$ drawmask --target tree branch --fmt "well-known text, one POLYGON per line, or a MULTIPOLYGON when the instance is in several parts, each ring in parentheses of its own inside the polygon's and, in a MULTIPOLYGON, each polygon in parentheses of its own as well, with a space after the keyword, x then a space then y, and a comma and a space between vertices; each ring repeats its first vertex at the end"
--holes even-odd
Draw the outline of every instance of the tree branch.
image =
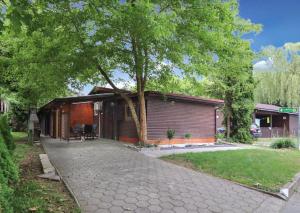
POLYGON ((148 70, 148 65, 149 61, 148 54, 148 50, 146 46, 143 50, 144 50, 144 75, 142 79, 142 90, 144 91, 147 80, 148 70))

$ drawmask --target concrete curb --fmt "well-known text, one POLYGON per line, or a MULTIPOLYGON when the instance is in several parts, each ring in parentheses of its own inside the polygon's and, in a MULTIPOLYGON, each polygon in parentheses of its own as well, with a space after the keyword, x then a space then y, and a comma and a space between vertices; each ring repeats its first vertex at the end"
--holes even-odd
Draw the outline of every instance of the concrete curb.
POLYGON ((288 200, 294 193, 296 189, 296 188, 300 186, 300 173, 297 173, 294 177, 292 181, 290 182, 289 182, 283 186, 280 190, 280 194, 282 194, 285 200, 288 200))
POLYGON ((133 145, 123 144, 125 147, 134 151, 140 152, 141 150, 141 148, 139 148, 133 145))
MULTIPOLYGON (((71 195, 75 201, 79 209, 81 209, 80 203, 79 202, 75 195, 75 194, 68 183, 66 183, 68 182, 64 180, 59 170, 53 163, 53 161, 52 163, 50 157, 49 160, 55 169, 58 175, 62 181, 63 183, 66 187, 71 195)), ((41 140, 42 147, 45 153, 49 156, 46 150, 42 141, 41 140)))

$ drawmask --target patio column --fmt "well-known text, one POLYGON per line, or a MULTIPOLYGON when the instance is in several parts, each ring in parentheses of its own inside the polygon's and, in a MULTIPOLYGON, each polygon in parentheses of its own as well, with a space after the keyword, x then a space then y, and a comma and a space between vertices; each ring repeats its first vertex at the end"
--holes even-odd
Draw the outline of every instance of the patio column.
POLYGON ((273 119, 272 113, 270 116, 270 124, 271 136, 272 139, 272 134, 273 130, 272 132, 273 123, 272 125, 273 119))
POLYGON ((113 139, 115 140, 119 139, 117 137, 117 131, 118 133, 117 128, 117 109, 116 111, 117 107, 117 102, 113 101, 115 102, 111 102, 114 103, 110 106, 112 106, 113 116, 113 139))

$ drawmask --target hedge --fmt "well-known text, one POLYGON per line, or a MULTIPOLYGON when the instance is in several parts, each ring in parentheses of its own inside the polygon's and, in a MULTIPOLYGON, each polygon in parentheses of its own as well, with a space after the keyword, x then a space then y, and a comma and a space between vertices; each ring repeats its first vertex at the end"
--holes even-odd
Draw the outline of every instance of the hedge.
POLYGON ((0 119, 1 126, 0 124, 1 131, 0 140, 0 213, 9 213, 14 212, 12 206, 14 189, 13 191, 13 185, 17 183, 19 179, 18 170, 18 168, 13 160, 11 153, 8 149, 9 146, 11 150, 12 148, 13 147, 11 141, 9 141, 5 143, 5 139, 8 140, 13 139, 9 130, 3 130, 2 128, 6 126, 8 126, 7 123, 7 119, 2 117, 0 119))
POLYGON ((15 149, 16 146, 15 145, 12 134, 11 133, 11 128, 10 128, 8 123, 8 119, 6 115, 2 115, 1 117, 0 115, 0 137, 1 135, 7 147, 7 149, 11 151, 15 149))

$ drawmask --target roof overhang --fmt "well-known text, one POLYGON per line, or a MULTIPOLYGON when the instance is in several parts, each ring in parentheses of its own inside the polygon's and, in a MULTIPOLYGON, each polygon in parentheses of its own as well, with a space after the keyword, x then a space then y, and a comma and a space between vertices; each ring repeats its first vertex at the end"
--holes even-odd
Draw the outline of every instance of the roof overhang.
POLYGON ((106 94, 101 94, 82 96, 75 96, 60 98, 56 98, 41 107, 39 111, 54 108, 52 107, 57 107, 63 104, 73 103, 86 102, 92 101, 90 102, 100 101, 104 99, 110 98, 115 96, 115 94, 111 93, 104 93, 106 94))

